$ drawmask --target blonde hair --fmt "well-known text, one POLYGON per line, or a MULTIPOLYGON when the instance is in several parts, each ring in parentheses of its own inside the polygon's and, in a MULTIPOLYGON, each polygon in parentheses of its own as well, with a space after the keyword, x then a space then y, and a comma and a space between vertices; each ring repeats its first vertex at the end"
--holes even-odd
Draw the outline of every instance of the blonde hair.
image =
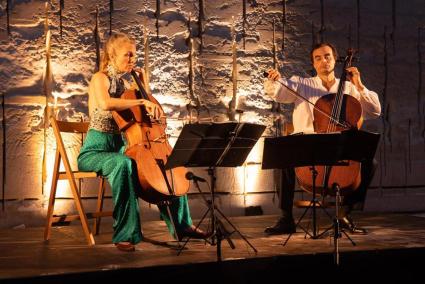
POLYGON ((99 71, 104 72, 106 72, 108 64, 109 64, 112 58, 112 55, 115 54, 115 48, 119 45, 123 43, 128 43, 135 44, 135 40, 131 38, 125 34, 121 33, 116 33, 111 35, 105 43, 101 59, 100 67, 99 71))

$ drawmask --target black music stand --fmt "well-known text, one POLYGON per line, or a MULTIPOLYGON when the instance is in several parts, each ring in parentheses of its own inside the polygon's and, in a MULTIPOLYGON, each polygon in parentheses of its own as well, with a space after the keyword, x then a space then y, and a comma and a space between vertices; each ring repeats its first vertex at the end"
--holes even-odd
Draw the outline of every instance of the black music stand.
MULTIPOLYGON (((322 165, 328 166, 339 165, 344 165, 343 160, 352 160, 360 162, 373 159, 376 151, 380 136, 379 134, 358 130, 350 130, 337 133, 311 134, 293 135, 274 138, 266 138, 264 144, 263 160, 262 169, 280 169, 307 166, 311 167, 313 180, 312 199, 310 203, 296 224, 296 228, 309 209, 312 209, 312 213, 313 233, 311 234, 302 227, 303 231, 314 239, 318 238, 323 234, 318 234, 316 222, 316 210, 317 204, 324 210, 321 204, 316 200, 316 187, 315 180, 317 173, 315 166, 322 165)), ((334 221, 334 232, 335 244, 337 245, 337 238, 341 237, 338 220, 334 221)), ((334 189, 338 189, 338 185, 329 185, 334 189)), ((336 202, 339 203, 339 192, 338 190, 336 202)), ((292 234, 290 234, 286 240, 284 246, 288 241, 292 234)), ((343 232, 353 244, 355 243, 343 232)), ((335 251, 338 252, 337 246, 335 251)), ((324 211, 330 216, 326 210, 324 211)), ((336 212, 336 220, 338 216, 336 212)))
MULTIPOLYGON (((228 122, 224 123, 194 124, 186 124, 182 130, 170 156, 167 161, 166 168, 172 168, 180 166, 191 167, 208 167, 208 174, 210 177, 210 187, 211 189, 210 200, 203 199, 207 202, 208 209, 196 227, 198 228, 209 212, 211 217, 210 221, 212 230, 210 238, 213 245, 217 244, 217 258, 221 262, 221 240, 226 239, 232 249, 236 248, 230 238, 231 233, 237 232, 246 243, 256 252, 255 247, 247 240, 214 203, 215 195, 215 169, 218 167, 234 167, 241 166, 265 129, 266 126, 248 123, 228 122), (232 227, 234 231, 230 233, 224 228, 223 223, 220 219, 220 216, 232 227)), ((182 251, 189 239, 188 239, 180 250, 178 254, 182 251)), ((197 183, 198 190, 201 192, 197 183)))

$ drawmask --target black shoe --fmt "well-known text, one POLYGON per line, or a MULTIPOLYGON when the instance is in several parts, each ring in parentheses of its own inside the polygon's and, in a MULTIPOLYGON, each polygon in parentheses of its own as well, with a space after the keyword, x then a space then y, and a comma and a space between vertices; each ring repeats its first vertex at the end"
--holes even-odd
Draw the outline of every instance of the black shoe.
POLYGON ((296 229, 295 224, 293 218, 285 218, 281 217, 275 225, 271 227, 267 227, 264 232, 269 235, 288 234, 295 233, 296 229))
POLYGON ((177 234, 178 236, 179 241, 181 241, 186 237, 193 239, 205 239, 209 237, 209 233, 205 232, 199 228, 197 228, 193 225, 186 228, 177 234))
POLYGON ((339 220, 339 221, 341 228, 348 231, 353 234, 365 235, 368 233, 366 229, 365 228, 357 227, 349 216, 346 216, 339 220))

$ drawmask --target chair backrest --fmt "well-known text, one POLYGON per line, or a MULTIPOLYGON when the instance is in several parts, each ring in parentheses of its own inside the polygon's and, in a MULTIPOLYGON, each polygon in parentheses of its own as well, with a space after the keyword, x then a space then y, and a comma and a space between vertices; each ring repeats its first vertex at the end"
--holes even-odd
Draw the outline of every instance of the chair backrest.
POLYGON ((50 120, 56 140, 57 146, 57 153, 59 153, 67 173, 68 172, 73 176, 69 160, 61 133, 69 133, 84 134, 88 131, 89 123, 87 122, 76 122, 58 121, 53 116, 50 120))
POLYGON ((89 122, 77 122, 59 121, 54 118, 51 118, 51 123, 53 127, 54 132, 58 132, 79 133, 84 133, 88 132, 89 122))

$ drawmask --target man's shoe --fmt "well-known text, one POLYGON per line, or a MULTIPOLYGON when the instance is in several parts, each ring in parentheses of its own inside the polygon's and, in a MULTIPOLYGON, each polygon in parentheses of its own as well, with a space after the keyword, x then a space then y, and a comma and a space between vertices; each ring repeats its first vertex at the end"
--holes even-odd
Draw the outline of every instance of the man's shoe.
POLYGON ((182 241, 184 237, 195 239, 204 239, 208 238, 209 234, 206 232, 205 232, 199 228, 197 228, 193 225, 192 225, 179 232, 177 234, 179 241, 182 241))
POLYGON ((361 235, 365 235, 368 233, 366 229, 365 228, 357 227, 349 216, 346 216, 339 220, 341 228, 349 231, 350 233, 355 234, 361 235))
POLYGON ((292 218, 283 218, 281 217, 275 225, 270 227, 267 227, 264 232, 269 235, 289 234, 294 233, 295 233, 296 229, 294 221, 292 218))
POLYGON ((119 243, 115 243, 116 248, 122 251, 129 252, 135 251, 135 245, 129 242, 117 242, 119 243))

